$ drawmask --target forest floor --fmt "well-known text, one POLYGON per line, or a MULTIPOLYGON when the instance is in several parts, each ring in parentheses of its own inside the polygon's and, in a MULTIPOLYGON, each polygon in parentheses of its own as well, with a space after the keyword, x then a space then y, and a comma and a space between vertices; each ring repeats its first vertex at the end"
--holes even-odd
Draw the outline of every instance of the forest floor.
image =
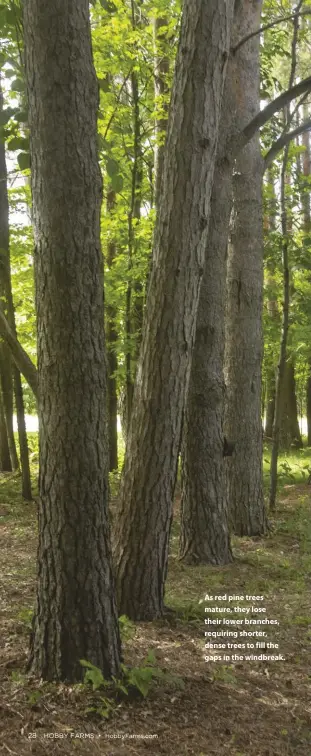
POLYGON ((167 682, 159 680, 151 688, 146 698, 135 696, 111 699, 112 708, 108 720, 100 714, 106 692, 93 691, 86 685, 69 686, 44 683, 28 678, 25 671, 35 586, 36 530, 36 504, 23 504, 20 494, 20 477, 0 476, 0 749, 3 754, 25 755, 92 754, 155 756, 192 754, 198 756, 311 756, 311 487, 306 484, 303 470, 310 460, 304 452, 298 461, 286 460, 276 516, 270 520, 271 529, 265 539, 247 538, 233 539, 234 564, 223 568, 186 566, 178 561, 178 517, 173 528, 166 603, 174 611, 164 620, 136 625, 133 632, 126 623, 123 632, 131 636, 124 643, 124 663, 129 666, 140 666, 150 650, 155 651, 157 668, 167 672, 167 682), (280 624, 269 630, 271 639, 279 643, 279 652, 285 656, 285 661, 228 663, 206 663, 204 644, 204 598, 206 594, 263 595, 268 617, 277 619, 280 624))

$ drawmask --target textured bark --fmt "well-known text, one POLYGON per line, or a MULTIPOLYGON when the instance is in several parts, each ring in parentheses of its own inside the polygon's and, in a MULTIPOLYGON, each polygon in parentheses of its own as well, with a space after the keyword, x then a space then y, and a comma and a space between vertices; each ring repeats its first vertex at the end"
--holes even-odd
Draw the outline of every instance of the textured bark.
POLYGON ((103 314, 103 266, 100 245, 100 215, 102 188, 96 146, 98 90, 92 58, 88 0, 54 0, 25 0, 24 8, 25 54, 31 145, 38 358, 40 453, 39 492, 39 534, 37 595, 29 666, 33 673, 45 679, 80 680, 83 673, 79 660, 86 659, 102 669, 106 676, 119 673, 120 645, 109 541, 108 498, 108 444, 106 424, 106 389, 103 314))
POLYGON ((121 494, 121 504, 116 524, 115 547, 119 601, 122 612, 135 619, 150 619, 162 615, 172 509, 172 501, 176 478, 182 419, 189 380, 200 285, 203 271, 221 103, 229 46, 233 2, 196 0, 185 0, 169 118, 163 173, 161 201, 156 224, 152 272, 150 278, 141 353, 136 380, 133 407, 121 494))
MULTIPOLYGON (((219 139, 211 200, 211 211, 206 250, 204 272, 200 293, 195 342, 188 395, 183 424, 180 557, 190 563, 228 564, 232 559, 229 534, 225 465, 226 445, 223 428, 225 399, 224 368, 226 278, 226 266, 229 226, 232 203, 232 175, 234 160, 225 154, 227 142, 235 135, 238 95, 239 69, 243 58, 239 53, 229 59, 219 131, 219 139)), ((244 14, 243 2, 235 14, 232 35, 233 39, 238 38, 244 14)))
MULTIPOLYGON (((107 354, 108 370, 108 411, 109 415, 108 419, 109 437, 109 470, 113 471, 118 469, 118 434, 117 421, 118 411, 117 388, 116 372, 118 367, 118 361, 116 351, 118 336, 116 325, 116 318, 117 314, 116 309, 113 305, 108 305, 106 309, 107 354)), ((109 269, 112 267, 116 256, 116 244, 113 238, 108 241, 106 258, 106 262, 109 269)), ((115 192, 110 189, 107 196, 107 212, 112 214, 115 206, 115 192)))
MULTIPOLYGON (((263 236, 262 183, 263 167, 258 136, 255 136, 237 157, 233 186, 234 206, 231 239, 228 254, 227 285, 228 298, 227 306, 226 362, 227 401, 225 431, 226 437, 235 442, 234 454, 228 465, 228 492, 230 516, 234 532, 239 535, 262 535, 266 528, 263 491, 262 459, 261 384, 261 373, 263 349, 262 324, 263 277, 263 236)), ((259 109, 259 37, 254 37, 239 49, 244 61, 239 82, 239 100, 237 116, 241 129, 255 116, 259 109)), ((243 37, 259 26, 262 2, 245 3, 240 32, 243 37)))
POLYGON ((281 449, 289 449, 293 446, 297 448, 302 448, 302 441, 298 418, 294 362, 290 360, 285 363, 281 402, 281 411, 279 437, 279 444, 281 449))

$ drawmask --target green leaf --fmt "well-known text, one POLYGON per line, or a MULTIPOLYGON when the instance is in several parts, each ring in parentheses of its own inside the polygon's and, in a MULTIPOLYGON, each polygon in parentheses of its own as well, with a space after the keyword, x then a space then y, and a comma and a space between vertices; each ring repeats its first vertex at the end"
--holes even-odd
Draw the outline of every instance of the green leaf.
POLYGON ((108 92, 110 88, 110 84, 109 77, 107 76, 103 77, 105 78, 98 79, 99 86, 102 91, 104 92, 108 92))
POLYGON ((117 193, 121 192, 123 188, 123 178, 120 174, 116 174, 112 176, 111 181, 111 186, 113 190, 117 193))
POLYGON ((24 92, 25 90, 25 82, 21 79, 15 79, 11 84, 11 88, 13 91, 20 92, 24 92))
POLYGON ((30 154, 25 152, 22 152, 17 155, 18 164, 21 170, 25 170, 30 168, 30 154))
POLYGON ((107 12, 112 14, 112 13, 116 12, 117 9, 113 2, 112 2, 109 0, 100 0, 100 3, 101 5, 107 12))
POLYGON ((108 159, 106 163, 106 167, 107 173, 111 179, 114 175, 119 173, 119 163, 115 160, 112 158, 108 158, 108 159))
POLYGON ((25 109, 24 111, 19 111, 15 113, 15 118, 17 122, 26 124, 28 120, 28 113, 25 109))
POLYGON ((14 150, 22 149, 24 150, 28 148, 29 144, 27 139, 23 137, 14 137, 8 142, 7 149, 9 150, 16 151, 14 150))
POLYGON ((0 125, 6 125, 10 119, 14 114, 15 113, 15 109, 11 108, 5 108, 0 114, 0 125))

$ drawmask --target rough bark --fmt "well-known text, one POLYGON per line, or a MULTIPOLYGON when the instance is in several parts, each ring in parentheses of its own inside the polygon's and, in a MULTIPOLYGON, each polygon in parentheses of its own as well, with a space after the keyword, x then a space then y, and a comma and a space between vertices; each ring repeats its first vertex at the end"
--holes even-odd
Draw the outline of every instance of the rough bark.
POLYGON ((118 578, 118 593, 121 610, 134 619, 150 619, 162 615, 172 509, 172 501, 176 478, 182 419, 189 380, 200 285, 203 271, 222 94, 228 55, 233 2, 193 0, 185 0, 169 118, 163 173, 161 201, 156 224, 153 260, 149 286, 140 360, 138 367, 121 494, 121 503, 115 531, 115 555, 118 578))
MULTIPOLYGON (((232 559, 229 533, 225 465, 227 451, 223 428, 225 399, 224 368, 226 278, 227 247, 232 200, 232 175, 234 160, 225 154, 226 144, 235 134, 240 66, 244 58, 237 54, 229 59, 219 130, 219 139, 211 200, 211 209, 203 277, 200 293, 195 341, 188 395, 183 424, 181 520, 180 557, 189 563, 228 564, 232 559)), ((235 15, 232 35, 234 40, 239 34, 246 4, 241 2, 235 15)))
MULTIPOLYGON (((234 204, 231 237, 228 252, 227 285, 226 366, 227 399, 225 429, 226 436, 236 444, 228 468, 228 494, 230 517, 234 532, 239 535, 263 535, 266 529, 266 519, 264 506, 262 464, 261 377, 263 347, 262 324, 263 280, 263 231, 262 186, 263 164, 260 150, 259 137, 255 136, 237 157, 233 183, 234 204)), ((244 59, 239 82, 239 100, 237 116, 241 129, 253 118, 259 109, 259 37, 253 37, 238 50, 244 59)), ((245 3, 241 34, 245 35, 259 26, 262 2, 245 3)))
POLYGON ((108 444, 106 424, 106 389, 103 314, 103 267, 100 243, 100 216, 102 185, 97 155, 97 127, 98 89, 92 58, 88 0, 54 0, 25 0, 24 8, 25 55, 31 146, 38 359, 40 452, 39 493, 39 532, 37 594, 29 666, 34 674, 49 680, 81 680, 83 672, 79 659, 87 659, 101 669, 106 676, 119 673, 120 646, 109 540, 108 502, 108 444))
MULTIPOLYGON (((106 312, 107 353, 108 371, 108 411, 109 415, 108 419, 109 437, 109 470, 113 471, 118 469, 118 433, 117 422, 118 410, 117 387, 116 373, 118 366, 118 361, 116 351, 118 336, 116 324, 116 308, 112 305, 106 305, 106 312)), ((112 238, 108 240, 106 259, 106 263, 109 269, 113 266, 116 255, 116 241, 112 238)), ((113 214, 116 199, 114 190, 110 189, 107 196, 107 213, 113 214)))

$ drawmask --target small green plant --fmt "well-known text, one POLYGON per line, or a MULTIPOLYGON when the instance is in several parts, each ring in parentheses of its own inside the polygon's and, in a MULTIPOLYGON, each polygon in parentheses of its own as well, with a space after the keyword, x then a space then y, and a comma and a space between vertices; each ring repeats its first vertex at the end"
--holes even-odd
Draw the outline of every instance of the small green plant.
POLYGON ((17 615, 17 619, 24 624, 27 629, 32 629, 33 610, 32 608, 24 607, 19 611, 17 615))
MULTIPOLYGON (((167 685, 183 688, 185 683, 181 678, 156 666, 156 658, 154 652, 150 651, 140 667, 127 668, 126 665, 121 665, 122 679, 118 679, 114 677, 110 680, 105 679, 101 670, 90 662, 86 660, 80 660, 80 663, 86 670, 84 677, 84 685, 91 685, 93 693, 103 688, 110 692, 112 696, 118 694, 125 694, 127 697, 132 689, 136 690, 145 698, 148 694, 153 683, 157 680, 167 685)), ((87 709, 87 712, 95 712, 101 716, 108 718, 115 707, 113 699, 99 696, 100 705, 93 706, 87 709)))
POLYGON ((18 670, 13 670, 11 673, 11 681, 19 685, 23 685, 27 679, 25 674, 18 670))
POLYGON ((119 618, 119 625, 120 631, 121 641, 124 642, 131 640, 134 638, 136 632, 136 628, 133 622, 125 615, 121 615, 119 618))
POLYGON ((232 669, 233 669, 232 665, 221 665, 213 674, 213 681, 220 681, 231 684, 235 685, 237 682, 237 677, 233 674, 232 669))
POLYGON ((33 690, 28 696, 28 702, 30 706, 35 706, 40 700, 42 696, 42 692, 39 690, 33 690))

